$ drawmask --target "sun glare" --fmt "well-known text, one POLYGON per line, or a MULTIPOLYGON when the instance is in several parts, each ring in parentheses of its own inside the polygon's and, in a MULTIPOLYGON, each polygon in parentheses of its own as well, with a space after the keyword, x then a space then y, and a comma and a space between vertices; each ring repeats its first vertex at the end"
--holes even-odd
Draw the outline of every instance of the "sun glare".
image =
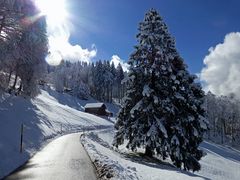
POLYGON ((70 20, 70 16, 67 10, 67 0, 35 0, 36 5, 38 8, 40 12, 40 16, 46 16, 47 28, 48 37, 49 43, 49 53, 46 58, 46 60, 49 64, 54 65, 58 65, 60 64, 63 57, 62 57, 65 52, 65 55, 67 50, 66 46, 66 42, 68 45, 68 40, 70 32, 69 29, 71 24, 70 20))
POLYGON ((67 16, 66 5, 65 0, 36 0, 36 4, 39 9, 41 13, 41 15, 45 15, 50 22, 53 23, 60 23, 65 21, 67 16))

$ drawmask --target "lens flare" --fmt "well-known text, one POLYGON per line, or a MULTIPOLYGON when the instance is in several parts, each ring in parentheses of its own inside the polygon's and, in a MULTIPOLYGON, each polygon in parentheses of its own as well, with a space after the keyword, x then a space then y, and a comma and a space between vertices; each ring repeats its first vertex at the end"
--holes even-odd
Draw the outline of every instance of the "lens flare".
POLYGON ((50 53, 46 58, 46 62, 51 65, 56 66, 57 66, 61 63, 62 59, 63 61, 61 53, 57 51, 54 51, 50 53))
POLYGON ((66 20, 67 16, 67 13, 65 0, 36 0, 35 2, 41 13, 41 15, 43 15, 47 17, 47 20, 54 24, 54 23, 57 24, 62 23, 66 20))

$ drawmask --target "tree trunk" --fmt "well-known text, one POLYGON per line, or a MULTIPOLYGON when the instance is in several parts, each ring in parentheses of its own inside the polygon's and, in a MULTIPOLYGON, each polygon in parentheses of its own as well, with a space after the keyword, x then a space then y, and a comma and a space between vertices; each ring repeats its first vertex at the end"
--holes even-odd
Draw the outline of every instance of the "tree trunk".
POLYGON ((225 136, 227 132, 226 127, 226 123, 225 119, 223 123, 224 127, 224 134, 225 136))
POLYGON ((212 131, 208 130, 208 138, 210 141, 211 137, 211 132, 212 131))
POLYGON ((12 71, 10 71, 8 78, 8 86, 9 86, 12 74, 12 71))
POLYGON ((152 149, 148 146, 146 146, 145 152, 145 156, 149 157, 153 157, 153 153, 152 149))
POLYGON ((20 85, 18 89, 18 93, 20 93, 22 90, 22 82, 21 80, 20 85))
POLYGON ((121 102, 122 104, 122 100, 124 92, 124 85, 122 83, 121 88, 121 102))
POLYGON ((234 136, 234 126, 235 116, 233 115, 231 123, 231 134, 232 146, 234 143, 234 139, 235 141, 234 136))
POLYGON ((120 85, 118 83, 118 100, 120 104, 120 85))
POLYGON ((224 120, 222 118, 221 127, 222 125, 221 130, 222 130, 221 137, 221 142, 223 145, 224 141, 224 120))
POLYGON ((111 91, 110 94, 110 103, 112 103, 113 93, 113 85, 111 85, 110 90, 111 91))
POLYGON ((15 76, 14 83, 12 87, 12 89, 15 89, 17 81, 18 75, 16 74, 15 76))
POLYGON ((213 136, 216 137, 216 124, 217 118, 214 118, 214 123, 213 127, 214 125, 213 129, 214 133, 213 131, 213 136))
POLYGON ((108 97, 110 97, 109 93, 110 95, 109 86, 108 84, 107 86, 107 102, 110 102, 110 98, 108 97))
POLYGON ((1 33, 5 23, 5 15, 4 15, 1 22, 0 29, 0 35, 1 33))

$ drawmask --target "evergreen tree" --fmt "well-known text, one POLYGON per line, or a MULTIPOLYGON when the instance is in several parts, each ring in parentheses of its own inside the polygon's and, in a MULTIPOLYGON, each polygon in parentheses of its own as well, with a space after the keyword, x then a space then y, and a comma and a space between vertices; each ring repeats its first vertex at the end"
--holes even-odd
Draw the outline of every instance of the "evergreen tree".
POLYGON ((117 89, 118 87, 117 91, 118 95, 117 95, 120 103, 120 99, 122 99, 123 95, 122 91, 122 87, 121 83, 124 78, 124 74, 123 69, 120 63, 119 63, 116 70, 116 77, 117 89))
POLYGON ((123 144, 125 139, 128 140, 127 147, 134 151, 141 147, 145 148, 145 154, 150 157, 156 154, 161 155, 163 159, 170 157, 173 162, 177 167, 186 169, 199 170, 200 168, 198 161, 202 156, 202 152, 197 148, 202 140, 203 133, 207 127, 204 117, 204 111, 202 107, 204 93, 199 85, 194 82, 195 77, 189 74, 175 47, 175 42, 169 33, 166 25, 156 10, 151 9, 145 16, 144 21, 140 23, 137 39, 139 44, 135 46, 135 50, 130 57, 129 62, 130 68, 127 85, 128 83, 127 91, 123 106, 118 115, 115 127, 117 130, 114 140, 114 145, 117 146, 123 144))
POLYGON ((202 151, 198 149, 199 144, 203 141, 203 135, 207 128, 208 123, 205 118, 205 111, 203 107, 204 99, 204 93, 201 89, 201 85, 194 82, 196 78, 194 75, 190 75, 186 69, 186 65, 183 64, 183 60, 179 57, 175 57, 171 62, 173 74, 171 75, 171 79, 170 100, 173 104, 174 109, 174 113, 170 116, 170 120, 168 123, 167 131, 169 132, 170 151, 170 155, 171 159, 178 168, 183 166, 185 170, 191 170, 195 171, 200 169, 199 159, 203 156, 202 151))
POLYGON ((63 60, 62 60, 60 64, 58 64, 60 65, 56 67, 55 70, 53 78, 53 83, 55 87, 55 90, 61 93, 64 91, 64 84, 65 76, 66 72, 64 70, 65 64, 63 60))
POLYGON ((5 47, 3 53, 4 53, 3 60, 6 62, 3 62, 3 72, 9 73, 8 78, 8 83, 5 83, 12 86, 11 89, 15 90, 17 82, 21 83, 17 90, 24 92, 23 93, 28 96, 35 96, 38 91, 37 85, 38 81, 42 78, 43 72, 47 66, 46 67, 45 56, 47 55, 48 45, 47 47, 46 25, 45 18, 36 16, 39 12, 35 5, 36 4, 32 1, 7 0, 0 3, 0 49, 4 42, 5 47), (13 85, 10 83, 11 77, 13 74, 15 78, 13 85), (2 38, 4 39, 2 42, 2 38))
POLYGON ((18 12, 18 7, 21 6, 21 2, 17 1, 7 0, 4 1, 0 1, 0 71, 4 71, 5 73, 0 75, 0 88, 2 88, 7 89, 10 82, 11 76, 14 70, 16 69, 17 59, 19 55, 19 48, 17 44, 22 34, 23 28, 18 20, 22 17, 22 13, 18 12), (8 74, 8 76, 5 75, 8 74))
POLYGON ((101 101, 105 100, 104 99, 104 75, 103 77, 104 73, 104 66, 101 60, 96 63, 95 73, 94 82, 96 90, 96 99, 100 100, 101 101))
POLYGON ((113 82, 113 78, 114 78, 112 73, 111 70, 111 66, 109 61, 106 61, 105 68, 104 83, 105 81, 105 90, 106 90, 105 92, 106 96, 105 101, 110 102, 111 102, 111 94, 110 96, 111 90, 109 89, 111 89, 113 82))
POLYGON ((111 67, 110 71, 112 75, 112 81, 110 89, 111 93, 110 91, 110 102, 112 103, 113 96, 114 90, 114 85, 116 85, 116 69, 114 64, 112 61, 111 66, 111 67))
POLYGON ((95 79, 95 66, 93 62, 90 66, 89 74, 88 79, 88 83, 90 90, 90 94, 94 97, 96 97, 96 91, 94 77, 95 79))

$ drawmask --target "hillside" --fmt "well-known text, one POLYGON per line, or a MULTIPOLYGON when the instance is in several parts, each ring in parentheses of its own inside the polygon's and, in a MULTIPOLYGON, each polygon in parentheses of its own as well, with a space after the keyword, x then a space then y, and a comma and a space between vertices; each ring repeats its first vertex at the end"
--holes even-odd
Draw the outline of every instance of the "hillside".
MULTIPOLYGON (((135 153, 126 154, 130 152, 122 146, 118 150, 112 147, 112 143, 114 132, 112 120, 111 121, 89 114, 82 112, 84 105, 88 102, 97 102, 93 99, 87 101, 83 101, 66 94, 60 94, 50 89, 41 90, 41 94, 37 96, 34 100, 30 100, 15 96, 11 96, 8 94, 2 94, 0 98, 0 175, 0 179, 25 162, 37 151, 43 148, 49 142, 55 138, 67 133, 90 130, 98 130, 87 134, 82 140, 92 160, 98 168, 98 174, 106 177, 107 175, 113 179, 138 179, 143 180, 148 179, 152 180, 165 179, 212 179, 223 180, 228 179, 237 180, 240 175, 240 152, 222 146, 207 142, 202 143, 201 147, 204 151, 206 155, 202 158, 201 163, 202 167, 201 171, 193 173, 182 171, 172 166, 169 160, 165 162, 143 158, 135 153), (20 127, 23 122, 24 126, 24 151, 21 155, 19 151, 20 139, 20 127)), ((107 104, 108 107, 115 115, 118 109, 115 105, 107 104)))
MULTIPOLYGON (((82 112, 84 105, 88 102, 94 102, 94 100, 87 101, 83 101, 66 94, 60 94, 50 89, 45 90, 41 90, 41 94, 37 96, 34 100, 30 100, 19 97, 3 93, 0 98, 0 178, 4 176, 21 165, 29 159, 34 153, 40 149, 47 143, 54 138, 63 134, 80 131, 105 128, 105 127, 112 126, 111 122, 93 115, 82 112), (24 150, 22 154, 20 154, 20 129, 22 122, 24 125, 23 142, 24 150)), ((114 105, 109 108, 114 110, 114 105)))

